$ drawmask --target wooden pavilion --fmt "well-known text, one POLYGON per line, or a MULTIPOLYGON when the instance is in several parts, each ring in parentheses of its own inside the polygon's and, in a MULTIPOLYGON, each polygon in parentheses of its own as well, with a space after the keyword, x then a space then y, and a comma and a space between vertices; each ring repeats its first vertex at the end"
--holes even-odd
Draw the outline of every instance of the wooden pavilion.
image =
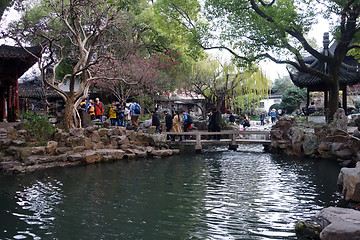
MULTIPOLYGON (((291 79, 295 85, 301 88, 307 88, 307 108, 310 104, 310 92, 324 92, 324 106, 325 110, 328 107, 329 93, 327 84, 324 80, 316 76, 311 75, 311 74, 298 71, 292 73, 288 69, 291 79)), ((350 56, 346 56, 343 61, 342 65, 340 69, 339 90, 342 91, 342 106, 347 114, 347 86, 351 86, 356 84, 360 82, 360 74, 359 70, 360 64, 354 57, 350 56)), ((304 62, 309 66, 314 69, 324 72, 328 72, 328 68, 326 62, 322 61, 318 59, 313 56, 309 56, 304 58, 304 62)), ((325 32, 323 39, 323 54, 328 56, 333 55, 337 45, 336 41, 329 47, 330 43, 329 38, 329 33, 325 32)))
POLYGON ((19 101, 18 80, 26 71, 36 63, 38 59, 41 55, 41 47, 27 47, 26 50, 20 47, 9 46, 5 45, 1 45, 0 48, 0 112, 2 121, 9 121, 9 122, 18 120, 18 113, 20 113, 19 105, 19 101))

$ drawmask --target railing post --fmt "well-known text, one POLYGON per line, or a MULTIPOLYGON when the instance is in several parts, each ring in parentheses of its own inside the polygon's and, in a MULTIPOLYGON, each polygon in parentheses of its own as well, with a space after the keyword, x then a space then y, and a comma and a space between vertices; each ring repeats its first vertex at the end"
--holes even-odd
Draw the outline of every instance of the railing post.
POLYGON ((229 134, 229 138, 231 139, 231 144, 229 146, 229 150, 233 150, 236 151, 238 147, 238 145, 236 143, 236 134, 232 133, 233 134, 229 134))
POLYGON ((201 137, 201 133, 197 132, 196 135, 196 142, 195 149, 196 151, 200 151, 202 150, 201 137))

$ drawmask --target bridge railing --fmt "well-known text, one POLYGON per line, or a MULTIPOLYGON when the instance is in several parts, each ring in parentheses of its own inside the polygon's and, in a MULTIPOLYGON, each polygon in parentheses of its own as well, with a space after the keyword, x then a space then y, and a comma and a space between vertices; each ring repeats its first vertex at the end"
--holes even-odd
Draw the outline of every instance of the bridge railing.
MULTIPOLYGON (((172 136, 195 136, 195 149, 197 150, 201 150, 202 148, 202 142, 207 140, 201 138, 203 137, 201 136, 211 136, 228 135, 227 141, 222 141, 225 142, 229 142, 229 143, 231 149, 231 146, 237 146, 237 142, 240 139, 244 140, 242 142, 246 143, 246 139, 250 139, 247 141, 252 144, 250 138, 256 136, 263 136, 259 139, 258 137, 254 138, 260 140, 270 141, 270 131, 256 131, 250 130, 252 131, 242 130, 243 131, 235 130, 223 130, 225 131, 216 132, 200 131, 178 132, 167 132, 163 133, 172 136)), ((212 143, 216 144, 216 141, 212 141, 212 143)))

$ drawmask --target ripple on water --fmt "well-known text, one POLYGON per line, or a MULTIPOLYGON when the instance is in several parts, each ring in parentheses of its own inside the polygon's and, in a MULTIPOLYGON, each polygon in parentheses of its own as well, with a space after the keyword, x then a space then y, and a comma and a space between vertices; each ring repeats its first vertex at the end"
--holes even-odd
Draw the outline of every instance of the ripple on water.
POLYGON ((5 234, 11 239, 53 239, 200 239, 295 239, 294 227, 296 222, 310 217, 314 212, 328 204, 332 191, 323 186, 336 187, 336 175, 334 185, 327 179, 323 182, 319 176, 324 166, 313 160, 297 159, 286 159, 265 153, 261 146, 241 145, 236 152, 221 147, 208 147, 200 154, 184 154, 164 159, 142 160, 90 166, 82 168, 63 169, 48 172, 49 177, 29 181, 24 177, 20 186, 9 187, 9 192, 15 189, 13 196, 9 194, 9 202, 14 201, 16 206, 10 207, 11 216, 24 224, 17 223, 17 229, 12 235, 10 227, 5 234))

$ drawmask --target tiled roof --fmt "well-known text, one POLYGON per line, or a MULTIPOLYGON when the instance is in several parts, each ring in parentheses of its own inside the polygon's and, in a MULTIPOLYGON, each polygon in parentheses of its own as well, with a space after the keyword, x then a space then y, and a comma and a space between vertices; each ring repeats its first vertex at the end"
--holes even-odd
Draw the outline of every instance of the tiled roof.
POLYGON ((31 60, 34 62, 32 64, 36 63, 37 59, 27 52, 28 51, 36 56, 40 57, 41 55, 41 47, 37 46, 33 47, 26 47, 26 52, 23 48, 19 47, 5 45, 1 45, 0 48, 0 58, 9 59, 26 59, 31 60))
POLYGON ((53 90, 46 87, 43 90, 40 80, 34 80, 30 81, 27 81, 19 84, 19 97, 22 98, 35 98, 40 99, 44 98, 46 93, 46 97, 55 98, 60 98, 60 95, 59 95, 53 90))
MULTIPOLYGON (((339 84, 342 85, 352 85, 356 84, 360 82, 360 73, 359 71, 360 63, 355 59, 351 56, 346 56, 343 61, 343 63, 340 69, 340 73, 339 84)), ((319 88, 325 88, 326 84, 324 80, 318 77, 311 75, 311 74, 298 71, 294 72, 293 73, 289 71, 290 76, 294 84, 299 87, 304 88, 318 87, 319 88)), ((322 72, 326 72, 327 70, 326 63, 318 59, 313 56, 309 56, 304 58, 305 63, 315 69, 322 72)), ((324 54, 333 55, 337 45, 336 41, 328 48, 324 48, 323 52, 324 54)))

